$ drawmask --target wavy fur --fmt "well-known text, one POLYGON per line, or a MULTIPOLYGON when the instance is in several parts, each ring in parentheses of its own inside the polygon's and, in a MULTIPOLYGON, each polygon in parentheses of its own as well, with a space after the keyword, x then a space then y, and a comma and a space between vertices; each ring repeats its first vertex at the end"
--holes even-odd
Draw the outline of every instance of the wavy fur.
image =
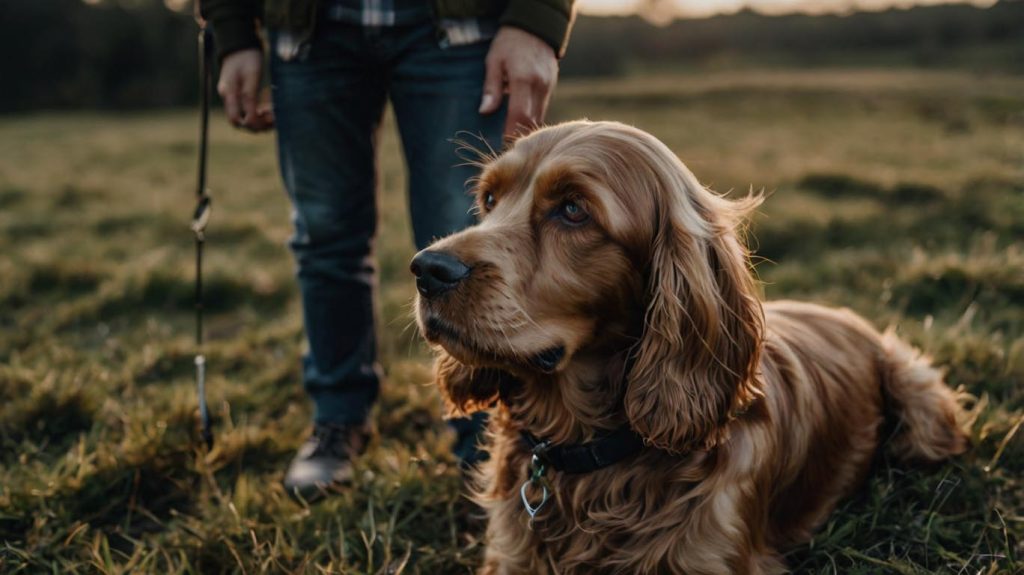
POLYGON ((449 251, 473 268, 470 276, 442 298, 418 301, 417 312, 423 334, 439 348, 437 380, 453 414, 494 406, 487 447, 492 455, 479 471, 474 496, 489 513, 485 574, 608 573, 778 573, 786 570, 779 551, 808 539, 839 501, 860 485, 880 444, 886 405, 900 421, 893 451, 906 459, 936 461, 964 451, 963 414, 956 395, 924 357, 890 333, 884 336, 852 312, 796 302, 763 303, 737 228, 761 198, 730 201, 707 190, 663 144, 640 130, 611 122, 572 122, 537 131, 488 164, 476 185, 478 195, 495 200, 479 225, 439 241, 429 249, 449 251), (583 441, 628 422, 650 445, 626 461, 585 475, 548 474, 553 496, 531 525, 518 497, 531 457, 518 435, 522 428, 557 442, 583 441), (538 370, 530 359, 551 348, 565 351, 552 374, 538 370), (566 202, 574 202, 591 216, 583 225, 568 224, 557 215, 566 202))

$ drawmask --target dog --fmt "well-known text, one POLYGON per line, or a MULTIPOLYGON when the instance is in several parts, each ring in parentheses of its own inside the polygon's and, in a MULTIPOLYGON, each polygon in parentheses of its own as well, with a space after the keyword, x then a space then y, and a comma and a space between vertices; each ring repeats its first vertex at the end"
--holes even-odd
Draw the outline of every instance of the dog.
POLYGON ((487 545, 481 573, 506 575, 559 573, 781 573, 787 569, 779 551, 806 541, 840 501, 861 485, 883 440, 886 413, 899 423, 887 446, 901 459, 933 463, 965 451, 968 445, 959 397, 920 353, 890 333, 882 334, 853 312, 792 301, 763 302, 738 228, 762 200, 758 195, 731 201, 706 189, 666 146, 648 133, 619 123, 575 121, 544 128, 516 141, 506 152, 487 162, 474 188, 481 216, 478 225, 437 241, 412 259, 417 288, 416 317, 423 337, 437 349, 435 378, 451 415, 492 409, 486 446, 490 458, 479 468, 475 499, 487 511, 487 545))

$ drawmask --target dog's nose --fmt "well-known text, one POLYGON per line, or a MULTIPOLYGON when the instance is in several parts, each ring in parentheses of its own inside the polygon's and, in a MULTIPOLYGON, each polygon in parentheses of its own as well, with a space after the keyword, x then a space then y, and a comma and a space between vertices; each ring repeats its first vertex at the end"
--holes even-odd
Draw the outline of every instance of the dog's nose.
POLYGON ((416 278, 417 288, 420 294, 427 298, 431 298, 441 294, 453 288, 470 274, 470 268, 452 254, 445 252, 424 250, 417 254, 411 262, 410 269, 416 278))

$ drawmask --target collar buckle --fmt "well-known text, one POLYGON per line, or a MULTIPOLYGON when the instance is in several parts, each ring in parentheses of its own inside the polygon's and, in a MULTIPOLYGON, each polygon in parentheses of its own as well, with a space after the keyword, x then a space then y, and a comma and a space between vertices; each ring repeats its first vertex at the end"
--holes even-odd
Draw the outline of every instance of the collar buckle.
POLYGON ((532 455, 531 464, 531 469, 535 470, 539 464, 542 470, 543 467, 551 463, 550 459, 548 455, 553 445, 550 440, 541 440, 532 446, 531 451, 532 455))

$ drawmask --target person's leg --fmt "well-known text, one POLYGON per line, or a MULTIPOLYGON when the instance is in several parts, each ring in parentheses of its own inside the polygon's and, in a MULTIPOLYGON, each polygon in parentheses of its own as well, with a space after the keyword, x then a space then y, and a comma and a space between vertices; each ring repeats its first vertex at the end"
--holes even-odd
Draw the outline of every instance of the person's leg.
POLYGON ((478 168, 467 163, 465 159, 476 159, 471 152, 459 152, 456 139, 487 153, 501 150, 504 109, 487 117, 478 113, 485 71, 485 59, 490 41, 440 49, 431 26, 410 28, 404 48, 394 65, 391 87, 391 99, 398 123, 409 172, 410 209, 417 249, 423 249, 434 240, 475 223, 467 181, 478 174, 478 168))
MULTIPOLYGON (((439 48, 432 26, 406 27, 404 40, 394 62, 391 86, 391 99, 398 123, 409 172, 410 209, 416 246, 421 250, 435 240, 475 223, 472 212, 473 200, 468 192, 467 181, 478 174, 478 169, 457 153, 455 138, 486 152, 501 150, 504 110, 487 117, 478 113, 485 71, 485 59, 489 45, 487 41, 464 46, 439 48)), ((475 445, 486 420, 483 413, 471 418, 451 421, 457 435, 454 452, 464 463, 472 464, 481 457, 475 445)))
POLYGON ((294 234, 289 243, 296 259, 309 350, 303 361, 305 388, 315 405, 316 425, 349 426, 363 424, 379 391, 380 369, 376 361, 374 302, 375 270, 372 247, 376 226, 376 169, 374 147, 386 97, 386 84, 375 61, 365 52, 361 27, 323 22, 305 54, 287 62, 273 54, 271 64, 271 80, 282 178, 293 205, 294 234))

